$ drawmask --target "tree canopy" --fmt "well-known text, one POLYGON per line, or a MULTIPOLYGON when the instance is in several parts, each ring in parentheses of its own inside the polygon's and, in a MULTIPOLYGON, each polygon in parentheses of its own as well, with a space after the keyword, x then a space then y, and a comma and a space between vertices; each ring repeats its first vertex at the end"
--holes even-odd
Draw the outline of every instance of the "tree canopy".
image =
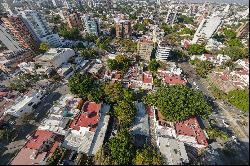
POLYGON ((206 51, 205 46, 205 45, 196 44, 192 44, 188 49, 188 53, 192 55, 198 55, 196 54, 200 55, 206 51))
POLYGON ((199 75, 203 78, 206 78, 209 73, 211 72, 214 67, 212 62, 208 61, 202 61, 198 59, 194 59, 196 60, 191 60, 190 63, 194 65, 195 65, 195 69, 198 75, 199 75))
POLYGON ((128 69, 130 64, 130 60, 127 56, 123 55, 118 55, 114 58, 116 59, 109 59, 107 62, 108 68, 111 70, 118 70, 124 72, 126 72, 128 69))
POLYGON ((90 94, 91 91, 94 86, 95 81, 92 75, 88 74, 84 74, 76 73, 76 74, 71 77, 70 76, 69 82, 69 86, 71 93, 81 96, 86 98, 88 94, 90 94))
POLYGON ((223 48, 223 52, 224 54, 229 56, 233 61, 235 61, 239 59, 246 58, 249 56, 248 49, 248 48, 245 49, 237 46, 233 46, 231 47, 227 47, 223 48))
POLYGON ((227 39, 232 39, 236 38, 236 32, 234 30, 226 28, 226 29, 223 30, 224 34, 227 39))
POLYGON ((74 40, 81 40, 82 38, 81 34, 80 33, 79 29, 75 28, 70 29, 66 28, 68 27, 62 26, 59 31, 59 35, 65 38, 65 39, 74 40))
POLYGON ((142 149, 137 150, 135 158, 133 160, 133 164, 136 165, 161 165, 162 163, 162 159, 161 157, 153 147, 147 146, 149 147, 146 147, 142 149))
POLYGON ((166 120, 174 122, 178 121, 182 121, 194 116, 196 116, 207 117, 210 113, 212 109, 211 108, 205 100, 204 97, 201 92, 194 90, 182 85, 176 85, 168 86, 162 85, 155 93, 149 94, 145 97, 143 99, 144 102, 149 105, 153 105, 159 108, 160 111, 166 119, 166 120))
POLYGON ((230 47, 234 47, 234 46, 238 47, 242 47, 242 44, 240 39, 236 38, 232 39, 231 39, 227 42, 230 47))
POLYGON ((229 92, 227 97, 229 102, 236 107, 244 112, 247 112, 249 109, 249 95, 248 91, 244 90, 234 90, 229 92))
POLYGON ((149 71, 153 72, 157 72, 157 71, 160 66, 160 64, 154 59, 152 60, 151 60, 148 66, 149 71))
POLYGON ((193 24, 194 21, 192 17, 190 17, 183 15, 181 15, 177 18, 179 23, 192 24, 193 24))
POLYGON ((109 154, 110 160, 112 165, 127 165, 132 164, 133 157, 135 153, 135 152, 131 136, 129 134, 126 130, 121 130, 123 131, 119 131, 115 136, 116 137, 111 138, 108 144, 109 154))
POLYGON ((39 49, 42 53, 44 53, 50 49, 50 45, 48 43, 42 42, 41 44, 40 42, 39 49))

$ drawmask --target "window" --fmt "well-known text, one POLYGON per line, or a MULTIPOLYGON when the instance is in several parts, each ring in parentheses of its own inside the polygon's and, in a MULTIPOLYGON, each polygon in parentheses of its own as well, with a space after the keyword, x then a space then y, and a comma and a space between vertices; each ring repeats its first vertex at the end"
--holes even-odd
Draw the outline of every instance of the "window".
POLYGON ((32 106, 34 102, 32 102, 28 104, 28 106, 32 106))

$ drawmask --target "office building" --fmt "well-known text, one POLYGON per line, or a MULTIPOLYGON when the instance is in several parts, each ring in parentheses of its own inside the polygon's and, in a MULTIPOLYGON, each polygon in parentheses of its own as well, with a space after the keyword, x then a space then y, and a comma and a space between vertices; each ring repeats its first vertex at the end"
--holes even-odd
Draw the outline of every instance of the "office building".
POLYGON ((18 51, 22 50, 22 49, 19 44, 14 38, 8 31, 6 28, 1 25, 0 26, 0 34, 1 38, 0 39, 4 45, 8 48, 8 50, 14 51, 18 51))
POLYGON ((86 15, 82 17, 85 25, 86 30, 88 33, 95 34, 97 37, 99 34, 99 30, 100 32, 99 25, 99 20, 94 18, 92 18, 88 15, 86 15))
POLYGON ((172 48, 171 48, 169 44, 164 42, 160 42, 157 47, 156 56, 156 60, 167 60, 171 55, 170 53, 172 48))
POLYGON ((141 38, 138 42, 137 46, 138 54, 140 57, 141 58, 145 60, 150 61, 151 54, 153 50, 154 46, 154 43, 150 40, 146 38, 141 38))
POLYGON ((34 35, 32 31, 25 23, 21 16, 16 16, 12 15, 14 16, 6 16, 2 18, 4 25, 12 34, 17 40, 22 47, 28 49, 36 50, 38 47, 38 40, 35 35, 34 35))
POLYGON ((115 25, 116 31, 116 37, 121 38, 130 38, 132 33, 132 30, 130 21, 126 20, 120 20, 116 22, 116 27, 115 25))
POLYGON ((54 34, 51 29, 48 25, 45 19, 41 14, 36 11, 30 10, 20 11, 21 16, 22 16, 33 31, 36 36, 39 40, 41 42, 45 42, 49 44, 50 46, 55 47, 59 47, 62 45, 61 40, 58 34, 54 34))

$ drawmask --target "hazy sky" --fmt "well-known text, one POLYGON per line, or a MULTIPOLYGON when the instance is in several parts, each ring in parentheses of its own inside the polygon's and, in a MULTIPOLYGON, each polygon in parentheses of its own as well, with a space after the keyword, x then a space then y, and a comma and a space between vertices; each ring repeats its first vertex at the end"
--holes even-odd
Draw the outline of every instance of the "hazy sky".
POLYGON ((210 2, 225 3, 236 3, 234 2, 241 4, 245 4, 249 5, 249 1, 247 0, 183 0, 181 1, 192 2, 210 2))

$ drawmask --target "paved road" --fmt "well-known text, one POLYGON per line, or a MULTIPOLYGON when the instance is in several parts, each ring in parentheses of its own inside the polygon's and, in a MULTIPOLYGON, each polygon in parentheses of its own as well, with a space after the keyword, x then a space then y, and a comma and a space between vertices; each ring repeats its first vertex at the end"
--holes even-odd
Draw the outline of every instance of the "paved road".
MULTIPOLYGON (((211 116, 209 117, 214 117, 216 120, 218 126, 223 126, 222 121, 223 120, 229 122, 230 126, 229 125, 228 130, 229 132, 232 128, 233 130, 235 135, 238 136, 240 143, 239 142, 239 147, 243 153, 244 157, 249 158, 249 153, 248 155, 249 149, 249 129, 245 129, 247 130, 247 132, 236 122, 237 120, 242 119, 242 117, 247 115, 245 115, 239 110, 234 107, 226 105, 221 101, 219 100, 215 100, 213 96, 208 90, 208 85, 205 80, 197 76, 195 70, 186 62, 184 62, 179 64, 179 65, 184 71, 188 73, 188 77, 187 79, 190 84, 191 87, 195 87, 198 86, 200 91, 202 91, 204 94, 209 99, 210 97, 210 103, 213 108, 213 111, 211 116), (193 84, 193 82, 196 82, 196 85, 193 84)), ((231 135, 231 132, 227 134, 231 135)), ((224 128, 225 130, 225 125, 224 128)))

